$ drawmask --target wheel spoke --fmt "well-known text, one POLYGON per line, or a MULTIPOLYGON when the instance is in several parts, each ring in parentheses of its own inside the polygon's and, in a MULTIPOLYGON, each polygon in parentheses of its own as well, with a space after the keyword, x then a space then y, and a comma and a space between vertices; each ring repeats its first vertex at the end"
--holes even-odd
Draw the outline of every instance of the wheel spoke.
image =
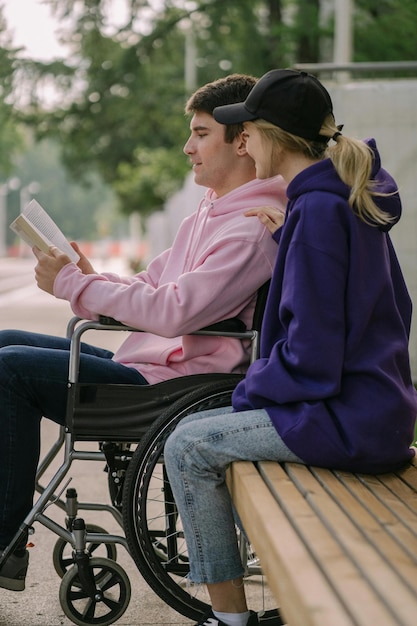
POLYGON ((105 596, 104 598, 103 596, 102 602, 107 606, 113 610, 116 610, 119 604, 118 603, 118 602, 112 600, 112 599, 105 596))
POLYGON ((107 591, 120 583, 120 579, 118 577, 116 573, 113 573, 107 580, 107 578, 103 581, 105 582, 100 585, 101 590, 103 591, 107 591))
POLYGON ((88 619, 90 623, 94 617, 97 604, 98 603, 94 600, 90 598, 83 613, 83 617, 87 620, 88 619))
MULTIPOLYGON (((85 590, 81 588, 77 588, 72 591, 68 592, 70 593, 70 598, 73 602, 74 601, 85 599, 89 597, 88 593, 84 591, 85 590)), ((76 582, 77 582, 78 586, 80 586, 80 582, 78 578, 76 582)))

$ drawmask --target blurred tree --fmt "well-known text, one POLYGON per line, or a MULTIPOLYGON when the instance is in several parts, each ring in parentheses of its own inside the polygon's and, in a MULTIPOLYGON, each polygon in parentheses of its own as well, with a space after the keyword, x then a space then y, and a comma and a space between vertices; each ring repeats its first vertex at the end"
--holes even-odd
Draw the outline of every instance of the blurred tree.
MULTIPOLYGON (((134 193, 126 193, 126 185, 118 184, 120 178, 124 181, 128 167, 141 164, 135 157, 137 149, 165 151, 165 164, 169 171, 173 163, 171 179, 179 186, 187 169, 186 159, 181 155, 181 143, 186 135, 186 125, 183 118, 184 93, 183 76, 183 34, 175 28, 162 47, 162 40, 155 34, 152 41, 143 36, 143 46, 126 42, 138 39, 131 27, 125 26, 110 36, 106 31, 105 3, 85 2, 85 11, 79 11, 79 17, 66 37, 73 54, 66 68, 72 67, 72 80, 69 70, 66 75, 70 82, 60 86, 65 104, 51 112, 40 111, 38 94, 34 94, 27 112, 27 120, 37 124, 37 137, 55 136, 61 144, 64 162, 77 180, 84 180, 89 171, 98 170, 105 180, 121 193, 123 211, 128 214, 135 210, 145 213, 161 206, 166 197, 152 190, 146 181, 138 187, 130 186, 134 193), (68 92, 78 94, 68 101, 68 92)), ((66 2, 58 2, 61 18, 65 19, 66 2)), ((76 11, 83 2, 69 4, 76 11)))
MULTIPOLYGON (((35 128, 38 137, 55 137, 60 143, 65 164, 76 179, 82 182, 91 171, 97 171, 116 193, 122 210, 127 214, 136 211, 146 214, 161 207, 167 196, 180 186, 188 167, 187 160, 180 152, 188 133, 188 123, 184 120, 183 109, 187 96, 199 85, 232 72, 260 75, 272 67, 287 67, 297 62, 320 61, 320 41, 323 36, 329 37, 332 27, 331 18, 324 25, 320 17, 323 0, 132 0, 47 0, 61 24, 61 38, 70 51, 68 59, 47 64, 28 62, 20 67, 20 84, 25 85, 23 118, 35 128), (46 111, 40 96, 39 85, 54 84, 57 104, 46 111)), ((355 0, 355 60, 402 60, 415 59, 417 47, 417 2, 413 0, 355 0)))
MULTIPOLYGON (((116 4, 108 0, 48 0, 63 25, 62 40, 70 47, 71 54, 57 88, 62 92, 62 106, 46 112, 40 108, 39 92, 30 89, 31 98, 26 107, 27 121, 36 126, 37 137, 56 136, 62 146, 64 162, 75 177, 80 180, 92 169, 97 168, 104 180, 116 190, 123 212, 138 211, 145 214, 161 207, 167 197, 181 185, 189 166, 180 150, 188 135, 188 124, 184 117, 184 104, 190 92, 200 84, 235 71, 260 74, 270 65, 282 64, 285 57, 275 43, 281 35, 280 20, 281 3, 277 0, 253 3, 249 0, 233 0, 225 4, 219 0, 194 2, 166 2, 157 10, 152 8, 152 3, 135 0, 126 1, 124 20, 112 29, 109 9, 116 4), (188 53, 187 39, 190 29, 195 37, 196 51, 192 62, 196 68, 196 84, 185 84, 185 67, 188 53), (271 29, 271 15, 278 20, 275 27, 271 29)), ((58 68, 49 64, 44 70, 49 78, 58 68)), ((42 68, 32 66, 32 75, 42 72, 42 68)))
POLYGON ((1 146, 0 155, 0 183, 6 179, 12 172, 14 157, 22 146, 22 139, 18 129, 17 121, 12 97, 13 93, 13 78, 16 65, 16 57, 17 49, 12 47, 9 34, 0 8, 0 142, 1 146))
POLYGON ((355 61, 392 61, 417 60, 417 0, 356 0, 355 27, 354 45, 355 51, 355 61))

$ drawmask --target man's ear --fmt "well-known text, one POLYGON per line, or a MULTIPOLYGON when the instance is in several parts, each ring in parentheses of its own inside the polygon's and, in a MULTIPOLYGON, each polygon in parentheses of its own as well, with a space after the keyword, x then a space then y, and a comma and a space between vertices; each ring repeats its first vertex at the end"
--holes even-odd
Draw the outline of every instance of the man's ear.
POLYGON ((235 139, 236 143, 236 147, 238 155, 243 156, 247 155, 246 142, 245 132, 244 134, 243 130, 235 139))

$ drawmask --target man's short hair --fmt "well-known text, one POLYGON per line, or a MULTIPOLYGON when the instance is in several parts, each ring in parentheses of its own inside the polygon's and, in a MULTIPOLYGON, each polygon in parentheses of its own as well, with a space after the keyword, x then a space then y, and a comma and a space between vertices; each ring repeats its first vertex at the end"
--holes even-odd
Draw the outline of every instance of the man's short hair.
MULTIPOLYGON (((203 86, 196 90, 186 103, 185 110, 186 114, 193 114, 199 112, 204 112, 212 115, 215 107, 228 104, 232 104, 245 101, 251 90, 257 81, 257 78, 249 75, 239 74, 234 74, 218 79, 203 86)), ((226 143, 231 143, 243 130, 243 124, 235 124, 225 126, 225 139, 226 143)))

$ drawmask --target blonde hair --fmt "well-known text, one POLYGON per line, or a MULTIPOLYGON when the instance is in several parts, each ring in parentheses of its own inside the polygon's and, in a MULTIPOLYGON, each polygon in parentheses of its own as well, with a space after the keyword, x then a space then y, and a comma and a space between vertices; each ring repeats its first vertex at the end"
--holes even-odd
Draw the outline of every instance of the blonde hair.
POLYGON ((295 153, 299 152, 311 159, 320 159, 329 158, 342 181, 350 188, 349 204, 354 212, 365 222, 372 225, 386 225, 393 221, 392 216, 379 208, 373 198, 379 196, 394 195, 377 192, 377 182, 371 178, 373 161, 373 151, 365 142, 341 134, 339 129, 336 125, 333 115, 329 114, 325 120, 320 131, 320 135, 329 140, 334 138, 334 144, 329 147, 326 141, 311 141, 287 132, 265 120, 259 119, 253 121, 260 132, 266 148, 270 150, 271 161, 283 150, 295 153))

